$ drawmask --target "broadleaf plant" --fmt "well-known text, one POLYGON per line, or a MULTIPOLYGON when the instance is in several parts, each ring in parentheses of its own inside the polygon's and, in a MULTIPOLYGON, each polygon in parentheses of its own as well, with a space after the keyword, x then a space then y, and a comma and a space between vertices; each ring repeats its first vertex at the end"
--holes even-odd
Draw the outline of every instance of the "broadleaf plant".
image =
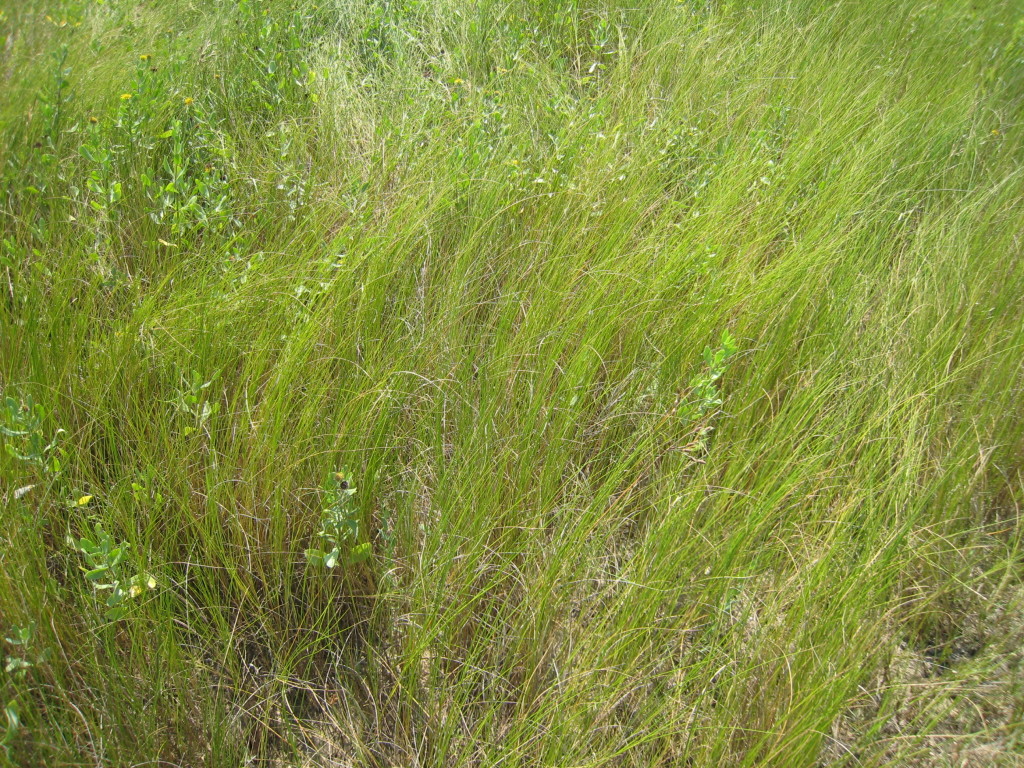
POLYGON ((309 564, 331 569, 339 565, 350 566, 364 561, 371 555, 371 544, 367 541, 360 542, 360 523, 358 510, 352 500, 356 490, 346 468, 334 474, 324 487, 324 495, 321 517, 320 529, 315 536, 318 546, 304 551, 309 564))
POLYGON ((83 537, 78 539, 68 538, 68 543, 85 557, 88 567, 80 567, 97 592, 109 592, 104 602, 106 609, 103 616, 111 621, 117 621, 125 617, 130 605, 129 601, 145 592, 156 588, 156 579, 143 571, 130 576, 125 573, 124 563, 130 545, 126 542, 116 542, 99 522, 94 525, 95 535, 93 539, 83 537))

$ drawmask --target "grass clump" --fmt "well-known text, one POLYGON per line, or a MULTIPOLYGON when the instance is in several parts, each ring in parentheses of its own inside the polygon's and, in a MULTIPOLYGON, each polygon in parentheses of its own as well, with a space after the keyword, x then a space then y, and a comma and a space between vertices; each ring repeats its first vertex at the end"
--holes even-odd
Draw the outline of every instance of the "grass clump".
POLYGON ((986 3, 616 0, 333 2, 23 0, 0 9, 0 499, 0 760, 12 765, 707 766, 1013 766, 1024 745, 1022 532, 1024 216, 1020 126, 1024 115, 1024 7, 1014 0, 986 3))

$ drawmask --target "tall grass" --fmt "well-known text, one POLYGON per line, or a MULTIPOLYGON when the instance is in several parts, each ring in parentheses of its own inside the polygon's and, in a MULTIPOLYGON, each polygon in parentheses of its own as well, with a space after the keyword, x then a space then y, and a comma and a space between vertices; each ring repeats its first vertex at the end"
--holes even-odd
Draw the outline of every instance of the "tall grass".
POLYGON ((22 0, 0 10, 0 371, 6 451, 0 458, 0 615, 8 670, 0 675, 2 759, 13 765, 692 766, 1013 766, 1024 748, 1022 529, 1024 290, 1021 122, 1024 111, 1024 5, 989 3, 526 0, 266 0, 150 3, 22 0), (327 569, 310 559, 336 470, 351 472, 360 540, 373 554, 327 569), (117 567, 90 581, 79 543, 98 523, 127 554, 117 567), (156 588, 129 590, 122 619, 110 619, 98 584, 152 574, 156 588))

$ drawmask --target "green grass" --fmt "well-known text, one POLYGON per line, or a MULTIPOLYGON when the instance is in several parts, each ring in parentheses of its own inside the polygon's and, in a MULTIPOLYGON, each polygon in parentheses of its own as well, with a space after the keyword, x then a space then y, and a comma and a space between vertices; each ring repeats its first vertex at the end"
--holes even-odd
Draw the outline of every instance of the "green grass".
POLYGON ((0 412, 0 626, 6 670, 0 674, 0 761, 19 766, 850 766, 1019 766, 1024 745, 1024 310, 1024 123, 1024 6, 1020 2, 632 0, 237 0, 20 0, 0 10, 0 396, 12 399, 0 412), (125 559, 87 579, 84 569, 117 560, 88 546, 98 522, 125 559), (340 550, 335 568, 305 551, 340 550), (343 466, 356 492, 338 501, 343 466), (124 591, 113 615, 103 601, 124 591))

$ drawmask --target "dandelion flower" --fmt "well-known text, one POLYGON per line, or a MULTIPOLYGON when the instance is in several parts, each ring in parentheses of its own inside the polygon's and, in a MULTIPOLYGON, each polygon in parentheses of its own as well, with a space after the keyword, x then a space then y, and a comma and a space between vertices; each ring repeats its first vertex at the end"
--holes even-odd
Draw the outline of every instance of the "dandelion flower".
POLYGON ((190 97, 186 97, 184 100, 184 104, 187 106, 192 104, 194 99, 190 97))
POLYGON ((132 94, 130 93, 124 93, 119 97, 123 101, 127 101, 132 99, 132 94))

